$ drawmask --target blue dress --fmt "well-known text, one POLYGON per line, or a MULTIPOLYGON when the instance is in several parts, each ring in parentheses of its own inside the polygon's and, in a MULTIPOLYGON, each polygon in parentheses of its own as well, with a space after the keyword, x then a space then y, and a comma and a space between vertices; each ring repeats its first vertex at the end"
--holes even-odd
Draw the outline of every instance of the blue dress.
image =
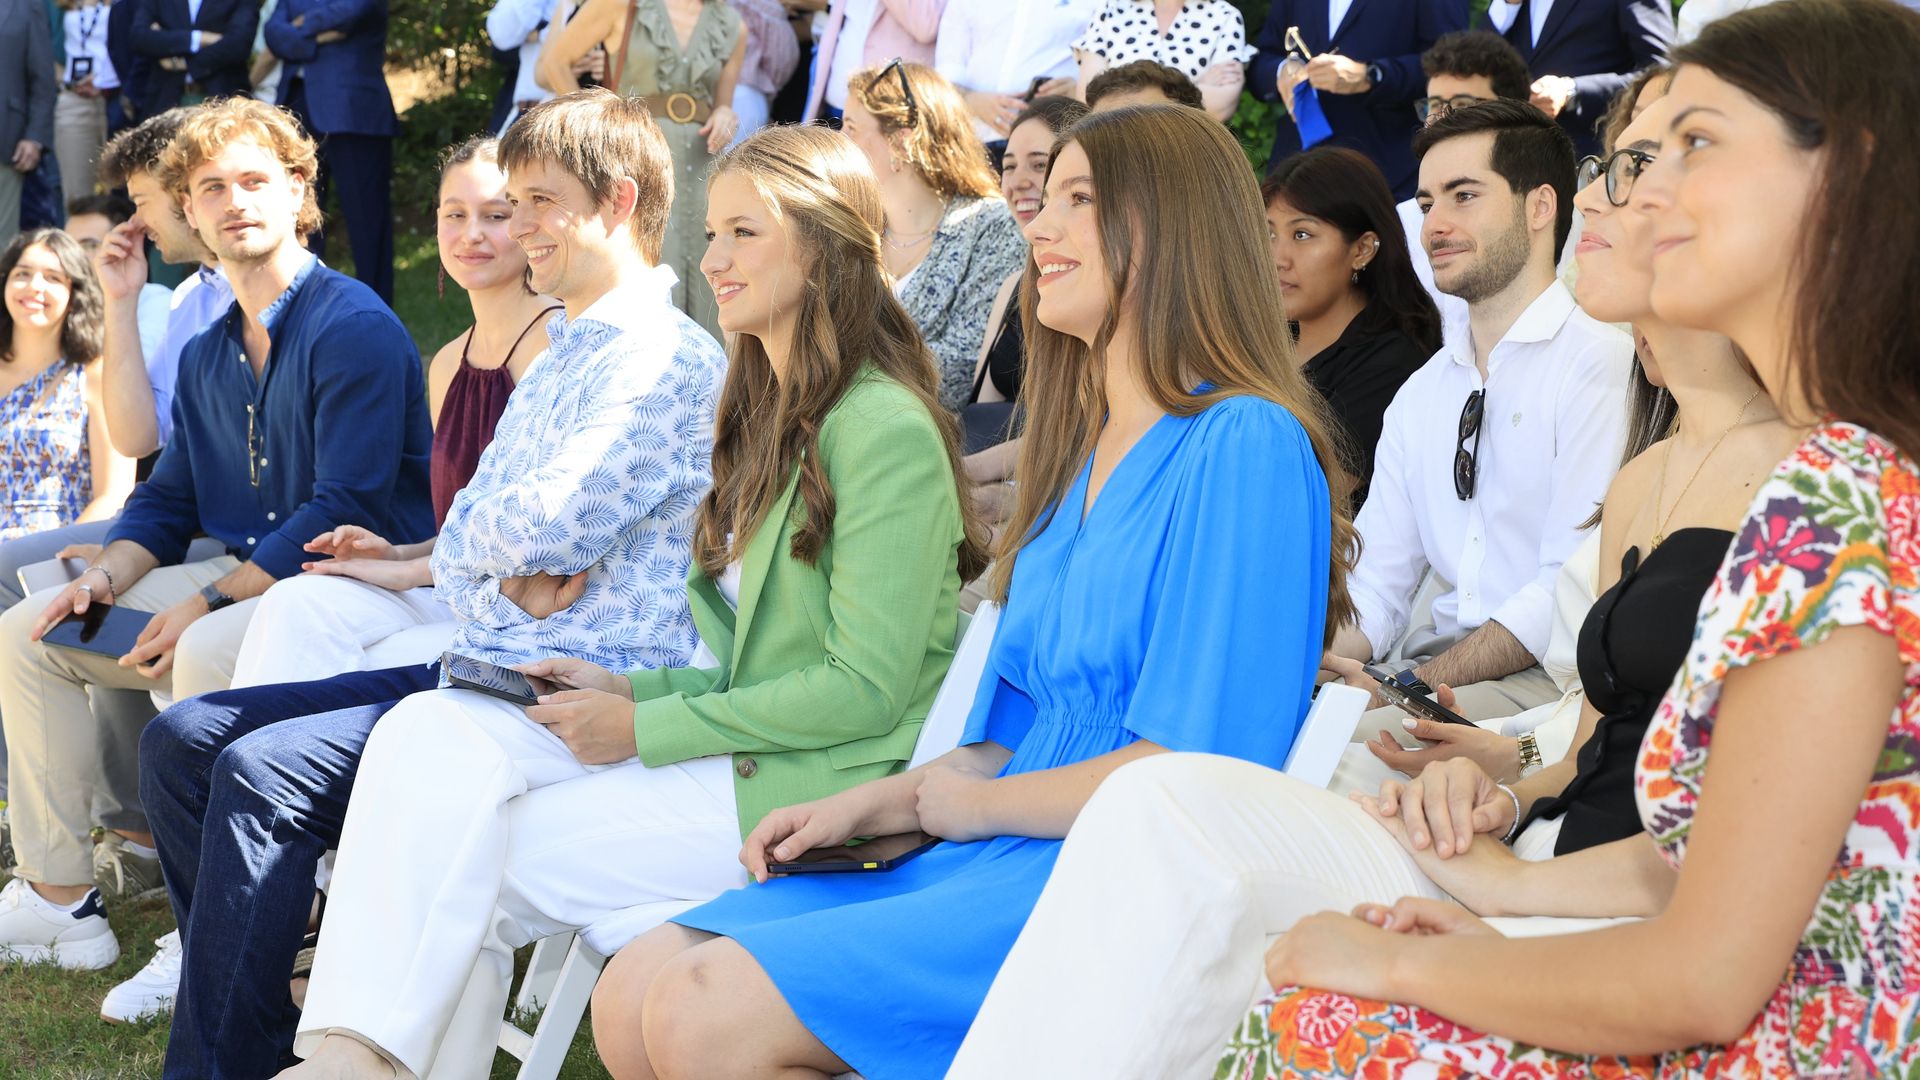
MULTIPOLYGON (((1122 458, 1082 523, 1090 460, 1041 533, 1019 554, 1010 592, 962 744, 989 740, 1015 750, 1002 776, 1076 764, 1146 738, 1170 749, 1232 755, 1275 767, 1282 765, 1309 704, 1322 650, 1329 568, 1330 526, 1327 482, 1304 431, 1288 410, 1263 399, 1236 395, 1191 416, 1162 418, 1122 458)), ((785 877, 731 891, 673 921, 735 939, 756 958, 809 1031, 869 1080, 914 1080, 944 1076, 995 975, 1046 883, 1060 846, 1059 840, 1004 837, 941 845, 890 873, 785 877)))

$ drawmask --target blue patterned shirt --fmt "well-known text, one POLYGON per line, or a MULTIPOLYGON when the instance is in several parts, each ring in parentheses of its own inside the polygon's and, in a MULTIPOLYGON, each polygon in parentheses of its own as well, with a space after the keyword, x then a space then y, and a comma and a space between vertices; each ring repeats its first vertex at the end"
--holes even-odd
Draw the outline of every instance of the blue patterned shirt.
POLYGON ((549 325, 550 349, 514 391, 470 482, 456 495, 431 557, 436 594, 462 621, 451 650, 504 665, 559 655, 589 660, 615 672, 685 664, 698 641, 685 592, 695 511, 711 484, 710 460, 716 408, 727 362, 718 342, 669 303, 673 271, 656 267, 642 281, 614 289, 573 320, 558 314, 549 325), (545 620, 535 620, 499 593, 499 580, 539 572, 566 576, 585 569, 589 577, 583 597, 545 620))

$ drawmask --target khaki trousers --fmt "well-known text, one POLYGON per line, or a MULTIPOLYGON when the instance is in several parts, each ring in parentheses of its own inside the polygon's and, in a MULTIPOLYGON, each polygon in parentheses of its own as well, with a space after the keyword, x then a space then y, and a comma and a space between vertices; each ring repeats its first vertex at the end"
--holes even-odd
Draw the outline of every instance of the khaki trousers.
MULTIPOLYGON (((181 637, 170 674, 154 679, 109 657, 28 641, 28 630, 57 593, 45 591, 27 597, 0 616, 0 713, 8 749, 9 816, 18 863, 14 876, 44 884, 67 887, 92 881, 91 832, 95 791, 101 785, 105 753, 137 753, 138 732, 105 732, 89 706, 89 687, 157 692, 178 700, 228 686, 241 638, 257 600, 244 601, 198 620, 181 637)), ((237 559, 224 555, 205 561, 156 569, 131 586, 118 602, 127 608, 156 612, 188 598, 238 567, 237 559)))

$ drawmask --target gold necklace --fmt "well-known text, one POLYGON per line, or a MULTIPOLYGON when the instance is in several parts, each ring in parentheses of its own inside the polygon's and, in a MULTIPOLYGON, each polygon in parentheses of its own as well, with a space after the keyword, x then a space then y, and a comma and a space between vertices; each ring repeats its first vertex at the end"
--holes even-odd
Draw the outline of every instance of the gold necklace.
POLYGON ((1741 408, 1734 421, 1716 440, 1702 458, 1676 498, 1673 508, 1661 517, 1661 507, 1664 502, 1664 489, 1674 443, 1670 442, 1658 477, 1655 502, 1656 528, 1649 551, 1658 548, 1666 537, 1666 527, 1707 462, 1736 428, 1741 425, 1748 409, 1761 392, 1757 387, 1741 408))

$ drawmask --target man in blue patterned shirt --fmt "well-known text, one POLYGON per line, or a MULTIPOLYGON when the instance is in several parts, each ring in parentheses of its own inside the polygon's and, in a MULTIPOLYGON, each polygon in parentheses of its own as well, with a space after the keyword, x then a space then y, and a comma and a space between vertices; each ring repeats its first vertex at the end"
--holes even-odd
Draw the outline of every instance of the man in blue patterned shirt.
MULTIPOLYGON (((514 237, 529 253, 533 287, 566 304, 550 329, 550 350, 514 392, 472 479, 452 505, 432 555, 436 594, 461 620, 452 651, 502 665, 565 654, 624 670, 687 663, 697 643, 685 593, 694 511, 710 484, 709 454, 725 358, 717 343, 669 303, 673 272, 654 265, 673 191, 666 141, 645 111, 601 92, 546 103, 547 123, 531 112, 514 132, 563 131, 572 141, 509 173, 514 237), (545 185, 522 193, 527 176, 545 185)), ((445 689, 434 665, 418 665, 297 684, 232 690, 176 705, 151 724, 142 740, 143 787, 185 948, 164 1074, 169 1077, 267 1076, 285 1063, 298 1011, 288 1008, 285 987, 306 926, 317 861, 336 843, 364 745, 377 720, 410 694, 470 694, 445 689)))

